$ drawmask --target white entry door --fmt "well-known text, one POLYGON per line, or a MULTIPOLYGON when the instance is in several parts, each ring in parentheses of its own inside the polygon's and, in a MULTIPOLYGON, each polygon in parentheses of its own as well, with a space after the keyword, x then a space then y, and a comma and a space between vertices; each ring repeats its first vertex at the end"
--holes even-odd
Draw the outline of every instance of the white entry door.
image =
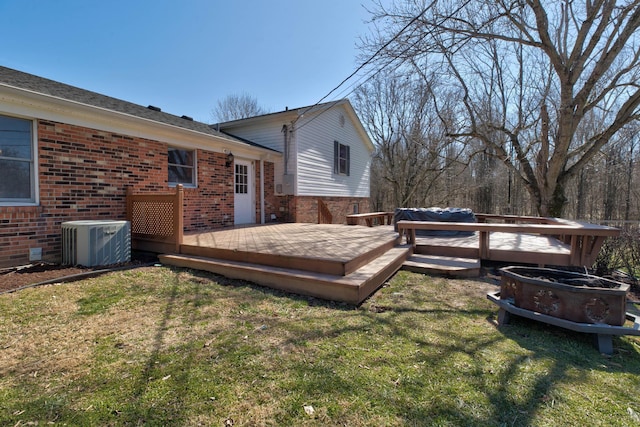
POLYGON ((235 160, 234 167, 235 172, 234 193, 234 216, 236 225, 255 223, 254 184, 253 164, 249 161, 241 160, 235 160))

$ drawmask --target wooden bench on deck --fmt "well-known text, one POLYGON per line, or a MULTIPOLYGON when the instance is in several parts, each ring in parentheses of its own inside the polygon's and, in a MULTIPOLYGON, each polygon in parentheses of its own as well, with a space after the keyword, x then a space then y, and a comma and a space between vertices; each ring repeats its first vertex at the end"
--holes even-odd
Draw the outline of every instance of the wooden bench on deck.
POLYGON ((394 212, 374 212, 370 213, 366 213, 354 214, 347 215, 347 225, 358 225, 360 220, 364 219, 367 226, 371 227, 375 225, 374 221, 379 225, 391 225, 393 220, 394 212))
MULTIPOLYGON (((615 228, 554 218, 525 217, 475 214, 480 222, 472 223, 439 222, 419 221, 398 221, 397 225, 400 235, 406 235, 407 243, 412 245, 416 250, 416 230, 447 231, 478 232, 477 246, 471 255, 468 248, 453 248, 452 251, 459 250, 459 256, 474 256, 483 260, 574 266, 592 266, 606 238, 620 235, 620 230, 615 228), (551 237, 556 239, 568 248, 568 252, 563 254, 542 254, 539 250, 518 246, 520 239, 517 238, 524 235, 536 235, 547 238, 551 237), (515 244, 511 248, 492 249, 490 238, 491 233, 506 233, 513 234, 515 244), (487 220, 499 220, 505 222, 497 223, 488 223, 487 220)), ((422 238, 427 241, 428 237, 422 238)))

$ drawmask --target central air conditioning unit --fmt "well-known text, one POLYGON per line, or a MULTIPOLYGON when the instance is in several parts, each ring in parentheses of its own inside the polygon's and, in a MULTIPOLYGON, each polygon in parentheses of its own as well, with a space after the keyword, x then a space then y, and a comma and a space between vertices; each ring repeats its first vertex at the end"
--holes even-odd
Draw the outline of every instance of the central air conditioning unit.
POLYGON ((83 221, 71 221, 62 223, 62 264, 69 265, 94 266, 109 265, 131 261, 131 248, 130 225, 129 221, 103 220, 85 220, 83 221))

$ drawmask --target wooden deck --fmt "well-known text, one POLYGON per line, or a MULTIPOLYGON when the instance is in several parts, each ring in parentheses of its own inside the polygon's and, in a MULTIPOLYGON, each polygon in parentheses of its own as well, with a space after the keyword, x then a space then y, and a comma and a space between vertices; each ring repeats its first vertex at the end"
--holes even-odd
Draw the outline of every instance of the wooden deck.
POLYGON ((400 236, 390 226, 371 228, 324 224, 287 223, 283 224, 245 227, 201 233, 185 234, 181 246, 180 253, 184 254, 278 267, 295 269, 342 276, 348 275, 400 243, 400 236))
MULTIPOLYGON (((291 292, 355 304, 361 303, 401 268, 425 273, 461 277, 480 274, 480 260, 486 260, 543 265, 568 265, 576 258, 575 239, 541 234, 540 231, 556 230, 557 226, 540 224, 529 226, 514 224, 456 223, 398 224, 402 226, 465 229, 479 229, 469 237, 418 237, 412 234, 407 244, 402 244, 402 233, 395 232, 393 226, 369 227, 358 225, 314 224, 292 223, 244 227, 199 233, 185 233, 177 253, 160 256, 161 263, 209 271, 232 278, 247 280, 266 286, 291 292), (539 233, 521 232, 536 229, 539 233), (489 231, 493 229, 499 229, 507 231, 489 231)), ((579 253, 595 256, 586 245, 579 253)), ((567 231, 583 233, 585 230, 566 227, 567 231)), ((594 233, 611 233, 611 230, 593 229, 594 233)))
POLYGON ((376 290, 400 268, 411 252, 411 245, 401 245, 399 234, 390 226, 372 228, 359 226, 293 223, 236 228, 219 231, 185 234, 178 254, 160 255, 160 261, 166 264, 209 271, 232 278, 246 280, 280 290, 354 304, 359 304, 376 290))
MULTIPOLYGON (((184 190, 179 184, 174 191, 158 193, 137 193, 131 188, 127 188, 127 218, 131 223, 132 249, 169 254, 160 256, 161 261, 168 264, 205 270, 283 290, 357 304, 363 301, 401 267, 430 274, 437 272, 451 276, 466 276, 479 273, 481 260, 561 266, 592 266, 605 238, 620 234, 618 229, 551 218, 476 214, 477 223, 398 221, 398 233, 388 224, 393 215, 389 211, 348 215, 345 222, 354 224, 363 219, 370 226, 323 224, 279 224, 243 227, 211 232, 183 233, 184 190), (466 238, 417 237, 418 230, 465 231, 474 233, 466 238), (401 236, 407 236, 407 244, 403 245, 401 236)), ((318 216, 318 223, 329 222, 329 213, 318 216)))
POLYGON ((480 222, 467 223, 416 221, 398 221, 397 226, 401 233, 407 237, 407 242, 413 244, 416 253, 479 258, 483 260, 543 265, 584 267, 592 267, 606 238, 620 235, 620 229, 555 218, 523 217, 476 214, 480 222), (452 237, 417 237, 420 230, 467 233, 472 236, 458 238, 452 237), (489 224, 488 220, 503 222, 489 224))
POLYGON ((554 237, 522 233, 490 232, 490 248, 488 256, 481 257, 479 253, 480 239, 478 232, 471 236, 455 237, 417 237, 415 252, 419 254, 454 257, 479 258, 489 261, 524 263, 539 265, 566 265, 571 253, 570 245, 566 244, 554 237))

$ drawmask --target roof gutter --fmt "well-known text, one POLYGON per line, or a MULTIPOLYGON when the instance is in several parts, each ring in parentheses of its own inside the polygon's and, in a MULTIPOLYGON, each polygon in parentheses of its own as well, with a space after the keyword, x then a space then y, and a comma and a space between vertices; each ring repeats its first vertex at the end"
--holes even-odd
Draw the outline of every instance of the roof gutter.
POLYGON ((155 140, 168 143, 172 145, 216 151, 225 149, 231 149, 246 156, 257 158, 277 156, 280 154, 266 148, 256 147, 223 135, 213 135, 112 110, 37 92, 0 83, 0 110, 9 113, 18 114, 26 117, 49 120, 106 131, 155 140))

